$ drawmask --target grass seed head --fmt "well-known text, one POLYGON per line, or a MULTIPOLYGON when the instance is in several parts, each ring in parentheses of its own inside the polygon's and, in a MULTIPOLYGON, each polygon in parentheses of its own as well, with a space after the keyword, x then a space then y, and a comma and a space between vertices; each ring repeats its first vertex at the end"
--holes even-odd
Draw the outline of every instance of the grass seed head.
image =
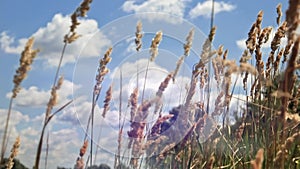
POLYGON ((12 94, 12 98, 15 98, 20 90, 20 85, 21 83, 27 76, 28 71, 31 69, 31 64, 32 64, 34 59, 39 51, 39 49, 33 50, 32 47, 34 43, 34 39, 33 37, 29 39, 28 40, 22 53, 21 52, 20 64, 19 68, 16 70, 16 74, 14 75, 13 84, 14 82, 14 87, 12 91, 13 95, 12 94))
POLYGON ((141 40, 143 36, 142 29, 142 23, 143 22, 139 21, 137 23, 135 37, 136 35, 135 42, 136 46, 136 50, 139 51, 141 49, 142 45, 142 40, 141 40))
POLYGON ((276 8, 277 16, 276 21, 278 26, 279 24, 280 26, 280 22, 282 14, 282 5, 283 4, 279 3, 276 8))
POLYGON ((13 159, 14 161, 14 159, 17 155, 19 150, 20 144, 20 137, 18 136, 15 141, 11 150, 11 153, 9 157, 8 161, 6 165, 7 169, 12 169, 14 165, 13 159))
POLYGON ((158 54, 158 47, 162 39, 163 34, 162 31, 158 31, 155 36, 152 40, 152 42, 150 48, 150 55, 151 53, 150 61, 154 61, 156 57, 158 54))

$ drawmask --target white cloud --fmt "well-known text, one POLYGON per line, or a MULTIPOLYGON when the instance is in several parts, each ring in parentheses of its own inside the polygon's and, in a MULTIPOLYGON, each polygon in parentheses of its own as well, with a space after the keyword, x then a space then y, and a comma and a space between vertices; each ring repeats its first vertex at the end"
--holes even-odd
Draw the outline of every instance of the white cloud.
MULTIPOLYGON (((68 33, 70 24, 70 16, 64 16, 60 14, 56 14, 50 22, 44 27, 39 28, 32 36, 35 37, 35 41, 34 48, 40 48, 40 52, 37 57, 45 60, 47 65, 52 66, 57 66, 58 64, 63 46, 63 37, 68 33)), ((101 52, 105 51, 107 47, 111 45, 111 41, 103 34, 99 30, 98 25, 96 21, 92 19, 84 19, 86 20, 79 19, 80 24, 77 28, 77 33, 83 36, 68 46, 65 52, 63 61, 63 65, 67 63, 74 63, 78 54, 82 57, 97 57, 101 52), (89 45, 84 46, 88 41, 89 45), (84 50, 80 50, 84 48, 85 46, 84 50)), ((8 53, 19 54, 21 53, 27 40, 26 37, 15 41, 14 37, 10 37, 5 31, 0 34, 0 40, 1 48, 4 52, 8 53)))
MULTIPOLYGON (((123 101, 126 106, 129 98, 132 92, 137 86, 137 66, 139 69, 138 76, 139 100, 141 101, 143 91, 144 87, 146 70, 148 61, 147 59, 140 59, 134 62, 126 62, 122 65, 114 70, 110 77, 113 81, 113 99, 115 103, 119 104, 119 95, 120 89, 118 85, 119 83, 120 71, 120 67, 122 68, 123 92, 122 91, 123 101)), ((180 72, 176 79, 175 84, 171 79, 168 86, 164 91, 163 97, 164 107, 168 109, 169 108, 174 106, 178 106, 184 100, 185 94, 185 86, 190 83, 189 77, 181 76, 180 72)), ((167 77, 168 73, 173 70, 168 70, 164 68, 157 63, 153 62, 149 62, 149 66, 148 70, 144 94, 144 99, 153 99, 157 92, 161 83, 167 77)))
MULTIPOLYGON (((211 13, 212 4, 212 0, 206 0, 206 1, 202 3, 200 2, 192 9, 190 10, 189 15, 192 19, 195 18, 200 17, 198 16, 210 17, 211 13)), ((235 9, 236 7, 235 5, 228 3, 227 3, 223 1, 216 1, 214 5, 214 14, 217 14, 221 12, 229 12, 235 9)))
POLYGON ((126 40, 126 44, 128 44, 128 48, 127 46, 125 53, 126 55, 130 54, 134 54, 132 53, 136 52, 136 50, 135 37, 130 37, 132 38, 127 38, 126 40))
MULTIPOLYGON (((83 101, 75 101, 74 106, 72 106, 66 109, 60 114, 58 116, 58 120, 65 122, 69 122, 73 125, 78 125, 79 123, 79 122, 83 125, 87 124, 88 119, 91 111, 92 103, 87 101, 81 102, 83 101)), ((97 112, 97 115, 100 110, 98 106, 95 107, 95 112, 97 112)))
MULTIPOLYGON (((45 107, 49 101, 51 90, 46 91, 42 90, 35 86, 32 86, 27 89, 22 89, 14 101, 14 103, 18 106, 41 107, 45 107)), ((66 103, 68 99, 72 96, 73 92, 73 90, 77 90, 82 86, 73 83, 65 79, 61 87, 57 92, 58 96, 58 106, 59 106, 66 103)), ((12 93, 11 92, 6 95, 7 98, 10 98, 12 93)))
POLYGON ((245 39, 241 39, 236 41, 236 45, 237 45, 239 49, 244 50, 247 48, 246 45, 245 41, 247 40, 245 39))
POLYGON ((22 135, 31 136, 36 136, 41 133, 37 130, 31 127, 29 127, 24 129, 20 132, 22 135))
MULTIPOLYGON (((35 123, 35 119, 21 113, 20 111, 12 110, 11 118, 9 126, 9 132, 10 132, 8 144, 6 152, 5 157, 8 157, 13 143, 17 136, 20 136, 21 142, 19 152, 17 157, 25 166, 30 168, 33 166, 35 158, 37 148, 38 140, 39 139, 42 126, 33 124, 35 123), (32 158, 27 158, 29 154, 32 158)), ((48 167, 51 168, 56 168, 57 166, 72 167, 75 163, 75 161, 82 143, 80 142, 82 141, 80 136, 77 132, 77 128, 65 128, 53 130, 49 130, 50 135, 49 140, 50 150, 49 148, 48 167)), ((0 137, 2 138, 3 131, 6 118, 7 113, 7 109, 0 109, 0 116, 5 118, 0 118, 0 137)), ((46 151, 46 142, 47 134, 45 134, 41 161, 40 163, 42 167, 44 163, 44 158, 46 151)))
POLYGON ((177 24, 175 23, 181 22, 176 18, 175 18, 171 16, 176 16, 183 19, 185 10, 186 4, 189 0, 148 0, 138 5, 136 0, 128 0, 129 1, 125 1, 121 8, 126 12, 143 13, 148 12, 148 14, 144 14, 143 17, 146 18, 151 21, 156 20, 166 21, 167 22, 177 24), (168 16, 164 15, 160 15, 156 13, 163 13, 168 14, 168 16))
MULTIPOLYGON (((24 115, 20 112, 15 110, 12 110, 11 113, 11 118, 14 120, 10 120, 10 126, 14 126, 18 124, 23 122, 27 122, 29 121, 29 117, 28 115, 24 115)), ((6 119, 8 110, 6 109, 0 109, 0 113, 1 117, 4 117, 0 119, 0 130, 1 132, 3 128, 4 130, 4 126, 6 119)))
POLYGON ((17 46, 12 46, 12 45, 15 41, 15 39, 14 38, 9 36, 7 33, 8 32, 1 32, 0 37, 0 39, 1 49, 8 53, 21 53, 22 49, 23 50, 26 43, 26 39, 19 39, 18 42, 19 45, 17 46))
MULTIPOLYGON (((20 152, 18 155, 18 159, 20 159, 22 155, 24 155, 25 144, 30 143, 32 142, 30 142, 24 141, 28 139, 25 139, 21 133, 23 132, 18 129, 18 125, 23 125, 30 122, 30 119, 28 115, 25 115, 18 111, 12 109, 10 118, 8 131, 9 133, 8 137, 9 137, 8 143, 5 156, 9 156, 10 150, 16 138, 19 136, 21 137, 21 141, 20 152)), ((2 140, 4 128, 8 110, 6 109, 0 109, 0 116, 4 118, 0 118, 0 137, 2 140)), ((27 156, 29 155, 27 154, 26 154, 27 156)))

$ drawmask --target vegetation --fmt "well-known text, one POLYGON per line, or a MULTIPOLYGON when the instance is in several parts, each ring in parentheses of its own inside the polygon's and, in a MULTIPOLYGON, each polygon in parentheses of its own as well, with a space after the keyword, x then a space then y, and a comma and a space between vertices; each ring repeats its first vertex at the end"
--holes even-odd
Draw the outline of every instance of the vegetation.
MULTIPOLYGON (((300 168, 300 119, 299 115, 300 101, 300 80, 296 73, 300 66, 300 38, 295 32, 299 22, 299 10, 297 10, 297 1, 290 0, 285 20, 281 21, 282 12, 280 3, 277 7, 277 22, 278 26, 275 31, 275 37, 271 36, 272 27, 262 27, 263 11, 259 12, 253 24, 250 28, 246 42, 247 49, 243 53, 238 63, 226 58, 231 53, 221 45, 215 51, 212 47, 212 43, 216 35, 217 27, 212 27, 206 40, 203 44, 199 62, 196 62, 190 75, 190 83, 186 91, 186 97, 182 104, 170 109, 168 114, 160 114, 163 103, 161 103, 164 92, 171 81, 175 79, 185 58, 189 56, 193 40, 193 28, 187 35, 183 56, 177 61, 176 68, 163 79, 154 97, 150 99, 145 99, 143 86, 137 86, 133 91, 129 99, 130 113, 130 130, 126 131, 130 139, 128 146, 130 153, 129 159, 123 159, 121 149, 122 142, 121 137, 124 127, 119 119, 119 136, 114 168, 172 168, 176 169, 195 168, 250 168, 254 169, 267 168, 300 168), (236 81, 232 81, 234 75, 241 75, 246 99, 240 99, 240 104, 245 106, 230 114, 230 104, 233 99, 239 99, 234 95, 236 81), (205 99, 200 100, 194 97, 197 90, 203 90, 210 91, 212 82, 216 85, 217 96, 213 106, 209 105, 211 93, 207 91, 205 99), (154 124, 147 130, 147 116, 152 113, 158 113, 159 115, 154 124), (264 57, 262 47, 271 37, 271 43, 268 55, 264 57), (174 141, 174 134, 182 139, 178 142, 174 141), (282 40, 286 36, 288 40, 287 44, 282 44, 282 40), (209 69, 213 69, 213 74, 209 74, 209 69), (233 116, 234 120, 229 119, 233 116)), ((34 168, 38 169, 41 154, 44 132, 52 117, 71 103, 72 100, 56 111, 52 112, 53 107, 56 103, 57 93, 64 80, 58 77, 65 47, 81 36, 76 34, 76 28, 79 24, 76 18, 85 16, 88 11, 92 0, 84 0, 80 6, 71 17, 72 23, 69 34, 65 35, 65 43, 51 92, 51 97, 46 109, 45 118, 37 151, 34 168)), ((90 116, 87 128, 93 139, 94 117, 94 110, 100 94, 102 94, 102 84, 109 70, 106 66, 110 63, 113 48, 109 48, 100 60, 93 93, 90 116)), ((93 142, 85 135, 84 140, 74 167, 78 169, 88 168, 93 169, 99 168, 106 169, 111 168, 104 164, 96 167, 93 162, 93 142), (86 154, 88 156, 87 160, 83 159, 86 154)), ((27 71, 21 72, 30 69, 30 65, 38 50, 30 49, 34 39, 30 38, 21 58, 29 52, 30 61, 22 60, 14 81, 15 87, 11 102, 17 95, 19 86, 27 71)), ((6 143, 7 132, 5 129, 2 146, 2 155, 1 163, 14 168, 26 168, 16 160, 12 160, 16 157, 21 139, 17 139, 12 151, 11 160, 3 159, 6 143)), ((163 32, 158 31, 151 42, 150 53, 147 70, 150 62, 154 62, 158 54, 158 49, 163 37, 163 32)), ((142 23, 138 22, 136 28, 136 48, 137 52, 141 49, 143 36, 142 29, 142 23)), ((112 96, 112 88, 111 85, 105 95, 103 117, 109 112, 112 96)), ((6 126, 10 119, 10 104, 6 126)), ((144 79, 147 80, 147 71, 144 79)))

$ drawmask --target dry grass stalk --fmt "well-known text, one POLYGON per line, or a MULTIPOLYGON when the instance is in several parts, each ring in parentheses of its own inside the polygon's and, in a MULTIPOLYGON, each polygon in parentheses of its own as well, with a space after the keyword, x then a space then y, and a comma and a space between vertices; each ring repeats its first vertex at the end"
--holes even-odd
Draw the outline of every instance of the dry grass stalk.
POLYGON ((168 74, 166 78, 165 78, 163 82, 162 81, 159 87, 159 89, 156 93, 156 96, 160 98, 162 97, 164 91, 167 87, 169 83, 169 82, 172 78, 173 77, 173 73, 172 72, 168 74))
POLYGON ((96 95, 100 94, 101 89, 102 87, 102 83, 104 79, 104 77, 109 71, 108 67, 107 69, 107 65, 111 60, 111 56, 110 56, 112 52, 112 48, 110 47, 106 52, 104 55, 104 57, 99 61, 98 74, 96 76, 96 83, 94 87, 94 94, 96 95))
POLYGON ((186 56, 181 56, 176 63, 176 67, 174 71, 173 80, 173 82, 175 82, 175 78, 177 75, 179 71, 182 64, 183 64, 185 57, 186 56))
POLYGON ((290 53, 290 51, 293 45, 293 41, 291 40, 289 40, 287 45, 285 47, 283 57, 284 57, 282 63, 285 63, 287 60, 287 58, 290 53))
POLYGON ((263 17, 263 11, 262 10, 260 11, 259 12, 257 16, 256 23, 256 27, 258 30, 257 35, 260 35, 261 31, 261 25, 263 17))
POLYGON ((1 157, 0 162, 2 162, 6 148, 7 142, 6 144, 7 138, 7 132, 9 124, 11 111, 12 101, 13 99, 17 97, 17 95, 21 89, 20 84, 21 86, 22 81, 26 78, 28 73, 30 69, 34 59, 39 51, 39 49, 37 49, 33 50, 32 47, 34 43, 34 38, 32 37, 30 38, 29 38, 25 45, 24 49, 21 54, 20 63, 20 65, 16 71, 16 74, 14 75, 13 84, 14 82, 14 87, 12 90, 12 94, 9 107, 8 109, 6 121, 5 126, 2 143, 1 153, 1 157))
POLYGON ((135 35, 137 37, 135 38, 136 50, 139 51, 141 49, 142 45, 142 39, 143 35, 142 30, 142 23, 143 22, 139 21, 137 23, 135 35))
POLYGON ((129 101, 131 106, 130 117, 131 117, 130 122, 133 122, 133 120, 135 116, 137 110, 138 104, 138 88, 135 88, 130 96, 130 97, 129 101))
POLYGON ((278 70, 281 58, 283 55, 284 51, 283 47, 277 54, 276 60, 274 61, 273 65, 274 65, 273 69, 274 71, 274 75, 276 75, 278 70))
POLYGON ((201 60, 200 58, 199 62, 194 66, 192 75, 194 76, 200 73, 200 69, 202 69, 209 60, 209 58, 213 56, 216 53, 211 51, 211 44, 214 38, 216 31, 216 27, 212 27, 208 36, 208 37, 202 46, 202 50, 200 56, 201 60))
POLYGON ((287 28, 286 26, 287 22, 283 22, 282 24, 277 30, 273 39, 271 43, 271 51, 268 58, 266 65, 266 72, 265 74, 267 79, 269 79, 271 75, 272 65, 274 62, 274 55, 276 51, 279 47, 281 42, 281 40, 285 35, 285 31, 286 33, 287 28))
POLYGON ((255 78, 255 80, 252 85, 250 91, 250 97, 251 95, 253 99, 258 97, 255 96, 255 93, 257 93, 256 90, 257 92, 260 87, 261 86, 258 86, 258 82, 259 84, 260 82, 259 78, 255 78))
POLYGON ((276 32, 274 37, 271 43, 271 47, 272 51, 270 52, 274 52, 279 48, 281 41, 281 39, 284 37, 287 30, 287 22, 285 22, 287 21, 283 22, 281 26, 277 29, 277 32, 276 32))
POLYGON ((247 48, 250 52, 252 54, 255 48, 256 41, 257 37, 256 38, 258 31, 256 27, 255 22, 253 25, 253 31, 252 28, 248 34, 249 37, 248 38, 246 41, 246 46, 247 48))
MULTIPOLYGON (((203 134, 204 126, 205 128, 207 117, 208 117, 207 113, 204 113, 203 116, 198 119, 195 125, 195 129, 197 133, 198 131, 198 134, 203 134)), ((199 108, 203 110, 203 106, 202 108, 199 108)))
POLYGON ((190 52, 190 50, 192 47, 192 43, 194 35, 194 28, 192 28, 189 32, 188 36, 186 38, 186 43, 184 45, 184 54, 186 58, 189 54, 190 52))
POLYGON ((109 104, 110 106, 110 102, 112 98, 112 86, 111 84, 108 90, 107 90, 104 102, 103 111, 102 115, 103 117, 104 119, 105 117, 105 116, 110 107, 109 104))
POLYGON ((295 41, 296 37, 295 32, 298 26, 299 25, 300 25, 299 11, 300 7, 300 0, 289 0, 288 10, 287 8, 286 13, 286 18, 288 30, 288 39, 291 40, 295 41))
POLYGON ((57 82, 57 84, 52 87, 51 94, 49 101, 47 105, 45 116, 45 119, 40 137, 37 149, 36 157, 35 161, 35 165, 34 168, 37 169, 39 168, 39 164, 42 150, 44 133, 47 126, 50 121, 55 114, 60 111, 71 102, 70 102, 65 105, 61 107, 63 108, 58 109, 56 112, 52 113, 51 112, 53 108, 57 103, 58 96, 56 92, 57 92, 58 89, 60 89, 63 83, 63 76, 61 76, 57 82))
POLYGON ((162 102, 161 98, 163 94, 163 93, 168 86, 169 82, 173 77, 173 72, 172 72, 168 74, 166 78, 165 78, 163 82, 162 81, 157 92, 156 93, 155 105, 154 114, 156 114, 159 110, 161 108, 162 102))
MULTIPOLYGON (((294 73, 296 65, 296 60, 299 55, 300 43, 300 37, 298 37, 298 38, 294 45, 292 49, 292 52, 289 59, 287 67, 284 74, 284 78, 281 84, 281 89, 284 93, 289 92, 290 92, 294 84, 293 81, 294 77, 294 73)), ((288 98, 286 97, 282 97, 281 100, 282 107, 281 114, 281 119, 285 120, 285 117, 288 105, 288 98)))
POLYGON ((34 39, 33 37, 29 39, 28 40, 23 51, 22 50, 20 61, 20 65, 18 69, 16 71, 16 75, 15 73, 13 81, 14 83, 14 87, 12 91, 13 95, 12 94, 12 98, 15 98, 20 90, 20 85, 21 83, 27 76, 28 71, 31 69, 31 66, 33 62, 33 60, 36 56, 39 51, 39 49, 33 50, 32 47, 34 43, 34 39))
POLYGON ((170 114, 162 116, 160 115, 157 120, 151 128, 150 132, 148 134, 146 143, 144 144, 142 149, 145 150, 146 150, 147 156, 151 156, 156 154, 155 153, 160 151, 160 148, 162 148, 163 143, 169 139, 168 137, 162 134, 161 125, 166 121, 174 116, 175 115, 170 114))
POLYGON ((263 43, 266 43, 269 39, 270 34, 272 30, 272 27, 268 27, 264 28, 258 38, 258 42, 257 45, 259 45, 255 48, 259 48, 257 47, 261 48, 263 43))
POLYGON ((254 22, 248 34, 248 39, 246 41, 246 46, 247 48, 250 52, 252 54, 254 50, 256 45, 255 46, 256 42, 257 36, 259 36, 261 31, 261 24, 263 16, 263 11, 259 11, 259 13, 258 13, 256 21, 254 22))
POLYGON ((74 168, 77 169, 84 169, 85 162, 84 161, 83 157, 85 154, 87 150, 88 146, 88 140, 85 140, 81 148, 80 149, 79 153, 79 157, 77 158, 76 163, 74 168))
POLYGON ((223 54, 223 60, 226 60, 227 58, 228 53, 228 49, 227 48, 223 54))
POLYGON ((196 71, 197 70, 202 67, 207 63, 209 59, 212 55, 211 50, 211 44, 214 38, 216 31, 216 27, 214 27, 216 26, 212 27, 208 36, 208 37, 204 43, 202 47, 202 51, 200 55, 201 60, 199 62, 195 67, 196 71))
POLYGON ((214 75, 214 77, 217 82, 217 84, 219 84, 220 78, 220 76, 219 71, 217 66, 217 62, 215 58, 212 59, 212 64, 214 72, 215 77, 214 75))
POLYGON ((23 52, 22 50, 20 61, 19 59, 20 65, 16 71, 16 73, 13 80, 14 86, 12 90, 12 95, 11 97, 7 115, 6 119, 5 126, 1 148, 1 154, 0 163, 3 162, 6 149, 7 141, 7 135, 10 118, 12 105, 13 99, 17 97, 17 95, 21 89, 20 84, 21 86, 21 82, 27 77, 28 72, 31 68, 33 61, 39 51, 39 49, 35 49, 35 50, 32 49, 34 42, 34 38, 32 37, 26 42, 23 52))
POLYGON ((280 25, 280 21, 282 16, 282 5, 283 4, 279 3, 276 8, 277 16, 276 21, 277 25, 280 25))
MULTIPOLYGON (((252 57, 248 55, 248 50, 244 50, 243 54, 240 60, 240 63, 243 64, 247 63, 251 58, 252 57)), ((243 82, 243 87, 245 91, 247 88, 247 81, 248 77, 248 73, 247 71, 244 75, 243 82)), ((255 51, 257 51, 256 49, 255 51)))
POLYGON ((175 77, 176 77, 179 71, 181 66, 183 63, 185 58, 189 55, 190 51, 190 50, 192 47, 192 43, 194 35, 194 28, 192 28, 189 32, 188 36, 186 38, 186 42, 183 47, 184 47, 184 56, 181 56, 178 60, 176 64, 176 67, 174 71, 173 78, 173 82, 175 81, 175 77))
POLYGON ((170 143, 170 144, 165 146, 162 150, 157 158, 157 160, 158 162, 164 159, 165 159, 166 155, 171 152, 169 151, 174 148, 176 145, 176 143, 170 143))
POLYGON ((217 51, 217 53, 216 57, 212 59, 212 64, 214 72, 215 77, 214 77, 217 82, 218 86, 220 85, 221 81, 221 76, 224 72, 223 73, 224 69, 224 68, 222 60, 222 53, 224 57, 225 54, 223 54, 223 47, 224 46, 220 45, 217 51))
POLYGON ((200 88, 201 89, 203 89, 207 83, 208 81, 208 75, 209 77, 208 71, 206 67, 202 67, 204 68, 200 69, 200 74, 199 78, 200 84, 199 82, 200 88))
POLYGON ((239 62, 242 63, 246 63, 251 59, 251 55, 249 55, 247 50, 244 50, 243 55, 242 53, 242 57, 241 57, 239 62))
POLYGON ((79 156, 82 157, 84 156, 87 150, 88 146, 88 141, 86 141, 88 140, 84 141, 84 143, 82 147, 81 146, 79 156))
POLYGON ((63 83, 64 78, 65 77, 61 76, 58 81, 56 85, 57 86, 53 86, 51 92, 51 96, 49 100, 47 105, 45 119, 45 123, 47 122, 51 114, 51 112, 53 108, 57 103, 58 99, 57 90, 59 90, 61 87, 63 83))
POLYGON ((213 156, 211 156, 208 162, 205 166, 205 169, 213 169, 213 165, 215 160, 215 157, 213 156))
POLYGON ((167 120, 173 117, 175 115, 169 114, 168 115, 160 116, 158 118, 154 125, 152 126, 151 131, 149 134, 149 137, 147 138, 151 138, 159 136, 161 132, 161 124, 167 120))
POLYGON ((246 72, 250 73, 254 75, 257 75, 258 73, 255 67, 248 63, 240 63, 239 71, 242 72, 246 72))
MULTIPOLYGON (((295 42, 294 46, 293 46, 291 54, 288 62, 287 67, 284 73, 284 77, 280 85, 280 89, 283 93, 287 93, 290 95, 291 92, 295 82, 295 77, 294 73, 296 65, 296 60, 299 55, 300 43, 300 37, 298 37, 298 38, 295 42)), ((280 134, 282 144, 286 139, 285 127, 286 125, 286 116, 288 108, 289 102, 289 98, 288 96, 284 96, 282 97, 281 98, 281 112, 280 114, 278 123, 282 124, 281 125, 283 130, 282 131, 280 134)), ((284 158, 280 158, 278 161, 280 167, 283 167, 285 159, 284 158)))
POLYGON ((151 53, 150 61, 154 61, 156 57, 158 54, 158 47, 162 39, 163 34, 162 31, 158 31, 155 36, 152 40, 152 42, 150 48, 150 55, 151 53))
MULTIPOLYGON (((97 100, 98 101, 100 93, 101 93, 102 85, 105 75, 109 73, 109 68, 108 70, 107 65, 111 60, 112 47, 110 47, 106 52, 103 57, 99 62, 98 73, 96 76, 95 81, 96 79, 96 84, 94 85, 92 101, 92 105, 90 117, 88 120, 87 128, 87 132, 88 130, 91 123, 91 139, 90 158, 90 165, 94 164, 93 163, 92 161, 93 151, 93 144, 92 144, 94 129, 94 113, 96 105, 97 100)), ((85 140, 87 136, 87 133, 85 135, 85 140)))
POLYGON ((226 67, 227 68, 224 75, 225 75, 223 80, 223 84, 225 93, 225 103, 228 108, 231 99, 230 96, 231 95, 230 92, 230 87, 232 82, 231 81, 232 76, 231 76, 232 74, 237 72, 239 71, 239 67, 236 65, 235 61, 225 60, 223 62, 224 67, 226 67))
POLYGON ((14 161, 14 159, 17 155, 19 150, 20 144, 20 137, 18 136, 15 141, 13 146, 11 150, 11 153, 9 157, 8 161, 6 165, 6 169, 12 169, 14 165, 13 159, 14 161))
POLYGON ((261 169, 262 167, 262 166, 264 159, 264 151, 263 149, 259 149, 256 155, 256 158, 255 159, 251 161, 251 168, 254 169, 261 169))
POLYGON ((245 128, 245 124, 243 121, 236 130, 235 133, 236 140, 239 142, 243 139, 243 133, 245 128))
POLYGON ((79 21, 78 23, 78 17, 86 17, 86 15, 90 8, 90 2, 91 4, 92 0, 83 0, 83 1, 80 5, 73 13, 71 16, 71 23, 72 23, 70 27, 70 33, 66 34, 64 37, 64 42, 67 43, 71 43, 78 39, 81 35, 78 35, 75 30, 80 23, 79 21))
POLYGON ((284 144, 281 145, 280 149, 277 153, 275 159, 274 157, 274 161, 277 167, 282 166, 279 164, 283 161, 282 160, 287 158, 289 152, 293 145, 296 145, 300 143, 300 132, 296 132, 298 133, 295 133, 291 136, 286 139, 284 143, 284 144))
POLYGON ((185 102, 183 110, 188 110, 188 108, 189 108, 193 97, 196 91, 197 79, 197 78, 193 76, 191 79, 190 86, 188 90, 188 92, 185 102))
POLYGON ((271 52, 268 57, 267 63, 266 64, 265 75, 266 79, 270 79, 271 75, 272 65, 274 62, 274 54, 275 53, 271 52))
POLYGON ((293 112, 297 112, 298 108, 299 101, 300 97, 300 85, 298 85, 298 87, 294 93, 294 97, 292 97, 296 99, 293 99, 292 103, 293 107, 293 109, 292 107, 293 112))
POLYGON ((82 17, 86 17, 86 15, 90 8, 90 3, 93 1, 91 0, 83 0, 83 1, 80 5, 79 9, 76 10, 80 11, 79 15, 82 17))
POLYGON ((245 75, 243 79, 243 86, 244 90, 247 90, 247 82, 249 73, 247 72, 245 72, 245 75))
POLYGON ((222 99, 224 95, 224 91, 221 91, 218 95, 216 100, 215 103, 215 108, 213 112, 212 111, 212 116, 216 116, 221 114, 222 113, 221 111, 224 107, 224 99, 222 99))
POLYGON ((76 33, 77 32, 72 32, 70 36, 66 35, 64 37, 64 41, 65 43, 69 43, 69 44, 75 41, 80 37, 82 36, 76 33))
POLYGON ((175 156, 175 160, 181 163, 182 161, 182 157, 184 153, 184 151, 182 150, 175 156))
MULTIPOLYGON (((258 94, 258 90, 259 92, 261 89, 262 84, 261 83, 265 76, 264 67, 264 63, 262 59, 262 54, 261 50, 263 43, 265 43, 268 41, 270 34, 272 30, 272 27, 268 27, 264 28, 258 38, 258 42, 256 45, 255 51, 256 67, 258 72, 258 76, 256 79, 255 83, 252 84, 251 91, 252 94, 251 95, 255 97, 253 98, 257 98, 258 94), (255 89, 256 87, 255 96, 253 94, 254 87, 255 89)), ((244 84, 246 81, 246 79, 244 79, 244 84)))
POLYGON ((131 154, 132 156, 130 162, 130 163, 133 168, 137 168, 138 167, 138 163, 139 157, 143 154, 142 147, 143 140, 144 136, 144 130, 146 125, 146 121, 145 121, 148 115, 148 111, 151 106, 152 106, 153 102, 154 101, 144 101, 139 107, 136 114, 135 115, 132 122, 131 123, 130 127, 131 127, 130 131, 126 132, 129 137, 129 141, 128 148, 132 148, 131 154))

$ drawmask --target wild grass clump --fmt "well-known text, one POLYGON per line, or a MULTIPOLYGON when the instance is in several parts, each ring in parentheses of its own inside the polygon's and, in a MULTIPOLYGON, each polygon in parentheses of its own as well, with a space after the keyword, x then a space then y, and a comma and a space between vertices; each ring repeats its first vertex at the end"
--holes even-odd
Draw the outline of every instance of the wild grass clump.
POLYGON ((8 129, 12 108, 13 99, 15 99, 16 98, 18 93, 20 92, 21 88, 20 86, 22 81, 27 77, 29 71, 30 71, 32 63, 33 63, 34 59, 39 51, 39 49, 32 49, 34 42, 34 38, 32 37, 30 38, 29 38, 25 45, 23 52, 22 50, 20 61, 19 59, 20 64, 17 70, 13 80, 14 85, 11 96, 7 115, 4 132, 2 140, 1 151, 1 155, 0 164, 4 162, 4 155, 6 150, 8 137, 8 129))
MULTIPOLYGON (((199 54, 200 60, 194 64, 185 92, 181 93, 185 97, 182 103, 170 108, 165 104, 163 99, 166 90, 178 75, 181 67, 190 53, 194 38, 194 28, 188 32, 183 47, 183 54, 178 58, 174 71, 170 71, 157 87, 157 91, 153 97, 145 98, 145 90, 148 77, 149 63, 155 62, 163 36, 162 31, 157 31, 151 42, 143 86, 135 85, 128 100, 129 119, 128 130, 126 134, 129 138, 126 149, 121 149, 126 143, 122 138, 124 127, 121 117, 123 113, 122 106, 122 70, 120 70, 119 118, 118 147, 115 153, 115 168, 126 165, 130 168, 207 168, 251 168, 255 169, 268 168, 300 168, 300 132, 300 113, 300 81, 298 73, 300 66, 300 38, 295 32, 299 24, 299 10, 295 8, 298 4, 290 0, 289 7, 286 12, 286 19, 282 22, 282 5, 278 4, 276 11, 277 15, 276 22, 275 35, 271 38, 272 26, 263 27, 263 11, 259 11, 251 26, 245 43, 246 47, 238 61, 227 59, 231 52, 222 45, 213 50, 212 44, 218 27, 212 26, 199 54), (262 47, 270 40, 269 52, 262 52, 262 47), (236 89, 241 93, 246 99, 241 99, 236 94, 236 89), (200 99, 195 97, 200 90, 204 96, 200 99), (120 158, 126 151, 129 155, 128 159, 120 158), (243 83, 242 92, 237 87, 238 82, 243 83), (149 122, 149 116, 155 117, 153 122, 149 122), (287 44, 282 43, 283 38, 287 38, 287 44), (169 108, 164 114, 162 108, 169 108), (237 104, 238 108, 232 107, 232 104, 237 104)), ((103 83, 109 71, 108 66, 112 58, 112 47, 110 47, 99 61, 95 83, 92 93, 92 103, 85 136, 74 168, 81 169, 93 166, 93 149, 95 108, 98 100, 102 93, 103 83), (87 159, 82 158, 87 154, 87 159), (90 132, 90 140, 87 138, 90 132)), ((39 168, 39 164, 43 142, 44 131, 53 116, 71 103, 72 100, 56 111, 52 112, 57 102, 57 93, 63 82, 63 78, 58 77, 60 67, 64 54, 65 47, 79 37, 75 30, 79 24, 77 18, 85 16, 90 7, 91 0, 84 0, 71 16, 71 24, 69 32, 64 38, 65 43, 55 77, 49 101, 46 109, 44 122, 37 150, 36 159, 34 168, 39 168)), ((26 46, 21 58, 21 63, 14 80, 13 99, 17 96, 21 82, 24 78, 38 50, 30 50, 34 39, 31 39, 26 46)), ((102 115, 103 119, 109 113, 114 91, 111 83, 105 94, 102 115)), ((135 36, 136 53, 142 49, 143 40, 142 21, 137 21, 135 36)), ((5 150, 7 129, 6 125, 2 146, 2 157, 5 150)), ((19 144, 16 140, 11 158, 15 157, 19 144)))

